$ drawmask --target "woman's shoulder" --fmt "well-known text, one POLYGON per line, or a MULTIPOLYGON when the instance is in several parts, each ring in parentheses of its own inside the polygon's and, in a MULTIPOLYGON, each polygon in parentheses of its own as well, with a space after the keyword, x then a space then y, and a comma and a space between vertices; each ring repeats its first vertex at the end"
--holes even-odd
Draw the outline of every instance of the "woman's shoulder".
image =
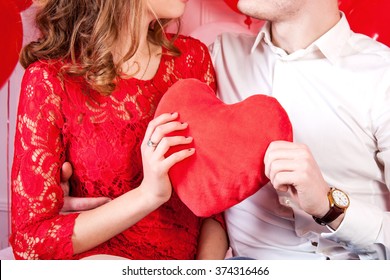
POLYGON ((185 44, 189 44, 190 43, 195 44, 199 44, 203 45, 205 44, 198 39, 188 35, 179 34, 177 38, 177 42, 181 42, 185 44))
POLYGON ((59 72, 61 67, 60 62, 59 60, 37 60, 26 67, 25 72, 25 76, 29 77, 32 76, 42 76, 42 78, 49 79, 53 79, 57 78, 59 72))
POLYGON ((190 36, 186 35, 179 35, 176 40, 175 43, 175 44, 181 51, 198 49, 207 50, 207 46, 201 41, 200 40, 190 36))
POLYGON ((54 91, 58 93, 58 94, 63 91, 63 82, 61 76, 61 66, 62 64, 60 60, 39 60, 32 63, 26 67, 23 77, 22 82, 22 87, 26 89, 33 88, 41 87, 46 89, 50 91, 54 91))

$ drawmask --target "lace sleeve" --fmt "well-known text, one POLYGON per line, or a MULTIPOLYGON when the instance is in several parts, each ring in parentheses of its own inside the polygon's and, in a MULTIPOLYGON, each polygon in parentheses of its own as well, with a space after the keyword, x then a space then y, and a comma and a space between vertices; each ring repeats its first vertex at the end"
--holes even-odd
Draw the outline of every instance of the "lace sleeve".
POLYGON ((35 64, 29 67, 26 71, 23 79, 19 103, 15 141, 15 152, 11 178, 12 182, 12 232, 10 240, 16 259, 70 259, 73 253, 73 248, 71 240, 75 218, 78 214, 61 215, 60 211, 63 205, 63 194, 60 184, 60 169, 64 159, 64 148, 61 135, 64 119, 61 113, 61 99, 59 94, 62 90, 59 82, 55 75, 51 75, 47 67, 35 64))
POLYGON ((216 92, 217 85, 216 84, 216 76, 209 51, 205 44, 199 40, 191 37, 185 36, 179 36, 179 38, 176 42, 177 46, 182 50, 183 64, 182 68, 177 68, 183 70, 188 74, 182 78, 195 78, 207 84, 216 92))

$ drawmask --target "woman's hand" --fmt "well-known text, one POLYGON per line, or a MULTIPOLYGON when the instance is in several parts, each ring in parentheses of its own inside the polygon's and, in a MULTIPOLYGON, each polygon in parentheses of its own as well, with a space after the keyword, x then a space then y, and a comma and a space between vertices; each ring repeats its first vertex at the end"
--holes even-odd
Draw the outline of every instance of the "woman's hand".
POLYGON ((180 145, 192 143, 192 137, 176 136, 165 136, 174 131, 187 129, 188 124, 177 121, 178 113, 167 113, 159 116, 150 122, 146 131, 144 139, 141 146, 142 158, 143 164, 144 178, 140 186, 143 190, 145 195, 151 199, 152 203, 157 203, 162 204, 169 200, 172 192, 172 188, 168 173, 169 169, 175 164, 194 154, 195 150, 193 148, 181 150, 172 154, 165 159, 165 155, 170 147, 180 145))

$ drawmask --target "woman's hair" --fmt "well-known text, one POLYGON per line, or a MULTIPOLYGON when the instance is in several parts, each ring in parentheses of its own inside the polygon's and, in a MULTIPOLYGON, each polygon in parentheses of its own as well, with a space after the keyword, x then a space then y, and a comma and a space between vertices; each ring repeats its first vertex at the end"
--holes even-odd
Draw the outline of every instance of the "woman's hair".
MULTIPOLYGON (((42 34, 39 39, 30 43, 23 48, 20 55, 20 62, 25 68, 32 63, 39 60, 60 59, 65 62, 60 72, 70 75, 82 76, 91 88, 105 95, 110 94, 115 88, 117 78, 121 75, 121 64, 132 57, 137 50, 140 39, 140 27, 141 19, 145 14, 147 6, 144 0, 39 0, 36 18, 36 25, 42 34), (123 30, 129 28, 131 32, 130 39, 132 43, 126 55, 114 64, 112 52, 115 43, 119 40, 123 30)), ((179 50, 172 44, 177 35, 170 39, 165 36, 164 29, 171 20, 165 19, 157 19, 149 25, 148 40, 153 43, 167 48, 171 55, 180 55, 179 50)), ((177 20, 178 25, 180 29, 180 21, 177 20)))

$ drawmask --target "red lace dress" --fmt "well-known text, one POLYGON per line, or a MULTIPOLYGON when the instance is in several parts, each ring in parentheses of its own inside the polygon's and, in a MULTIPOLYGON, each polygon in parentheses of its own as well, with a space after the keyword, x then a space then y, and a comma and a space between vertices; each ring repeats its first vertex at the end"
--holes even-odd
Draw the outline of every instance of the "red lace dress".
POLYGON ((136 224, 115 237, 87 252, 74 256, 71 238, 77 213, 65 214, 60 213, 63 203, 63 194, 60 184, 60 169, 63 162, 68 161, 72 164, 74 171, 71 182, 74 196, 89 197, 105 196, 115 198, 139 186, 143 178, 140 147, 147 125, 152 118, 159 101, 168 88, 178 80, 186 78, 196 78, 207 83, 215 88, 214 70, 206 46, 194 39, 182 36, 177 39, 176 45, 183 52, 180 57, 168 56, 164 48, 159 68, 154 78, 146 81, 134 79, 121 80, 116 91, 110 96, 105 97, 93 92, 87 94, 78 79, 67 80, 61 83, 57 77, 58 67, 55 63, 37 62, 29 66, 23 79, 17 119, 17 130, 15 140, 15 153, 12 174, 12 234, 10 240, 16 259, 77 259, 94 254, 110 254, 135 259, 193 259, 196 253, 197 241, 200 225, 200 221, 178 198, 174 192, 169 201, 136 224))

